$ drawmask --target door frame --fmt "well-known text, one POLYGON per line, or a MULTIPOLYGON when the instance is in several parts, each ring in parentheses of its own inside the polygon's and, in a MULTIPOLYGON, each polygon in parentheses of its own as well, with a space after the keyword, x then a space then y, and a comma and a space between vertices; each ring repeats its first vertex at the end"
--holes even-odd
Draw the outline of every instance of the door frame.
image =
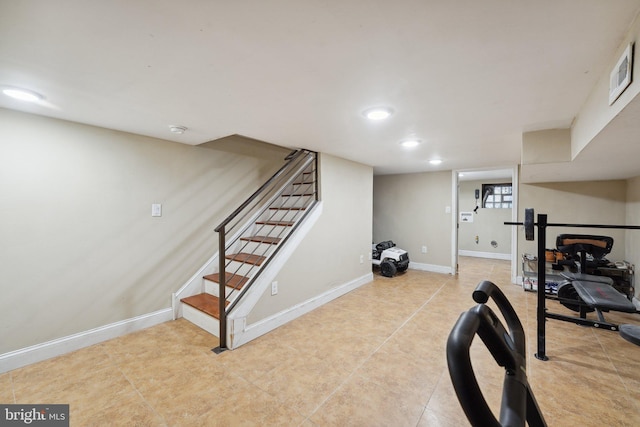
MULTIPOLYGON (((458 254, 459 200, 459 174, 466 172, 474 172, 498 170, 510 170, 513 196, 511 222, 517 222, 518 214, 518 204, 519 182, 518 165, 513 166, 485 168, 452 170, 452 227, 451 246, 452 250, 451 257, 451 270, 454 275, 458 273, 458 254)), ((511 226, 511 282, 517 285, 518 279, 517 280, 518 227, 511 226)))

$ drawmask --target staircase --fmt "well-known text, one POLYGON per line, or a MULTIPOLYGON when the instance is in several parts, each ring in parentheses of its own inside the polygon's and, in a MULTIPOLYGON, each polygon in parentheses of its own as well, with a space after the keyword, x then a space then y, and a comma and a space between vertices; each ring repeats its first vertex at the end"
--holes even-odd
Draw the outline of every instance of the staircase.
POLYGON ((279 250, 317 201, 317 168, 316 153, 303 150, 293 151, 286 159, 287 163, 219 226, 215 229, 219 236, 219 255, 218 272, 204 276, 204 292, 181 299, 184 318, 220 338, 220 352, 226 348, 226 316, 249 290, 265 267, 277 254, 279 250))

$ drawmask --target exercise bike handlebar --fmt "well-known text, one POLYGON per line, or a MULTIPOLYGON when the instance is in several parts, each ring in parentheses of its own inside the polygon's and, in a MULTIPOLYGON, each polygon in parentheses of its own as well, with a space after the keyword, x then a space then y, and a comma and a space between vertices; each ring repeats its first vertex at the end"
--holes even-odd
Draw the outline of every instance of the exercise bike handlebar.
POLYGON ((527 416, 527 391, 526 375, 521 367, 524 363, 524 357, 516 352, 504 327, 488 306, 480 304, 461 315, 448 338, 447 345, 447 360, 452 383, 462 407, 468 419, 473 426, 497 427, 502 426, 524 426, 527 416), (479 387, 470 359, 470 347, 476 334, 481 338, 498 364, 506 369, 504 378, 502 400, 500 411, 500 421, 498 421, 488 405, 479 387))
POLYGON ((509 333, 515 345, 517 352, 522 355, 525 355, 525 334, 524 329, 513 307, 504 294, 495 284, 486 280, 479 283, 472 295, 474 301, 480 304, 486 304, 490 297, 499 309, 506 322, 509 333))

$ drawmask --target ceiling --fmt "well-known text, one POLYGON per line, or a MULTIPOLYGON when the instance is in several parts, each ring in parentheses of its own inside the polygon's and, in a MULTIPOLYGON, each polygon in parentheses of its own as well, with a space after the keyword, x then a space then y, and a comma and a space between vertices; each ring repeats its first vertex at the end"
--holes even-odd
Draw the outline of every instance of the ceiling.
MULTIPOLYGON (((304 147, 374 166, 375 174, 510 167, 520 162, 523 131, 569 127, 600 76, 611 66, 616 51, 640 7, 640 0, 547 0, 534 2, 499 0, 400 0, 393 2, 374 0, 271 1, 151 0, 92 2, 81 0, 35 1, 0 0, 0 85, 19 86, 44 94, 46 101, 30 105, 0 95, 1 107, 194 145, 237 134, 287 147, 304 147), (386 121, 370 122, 361 113, 372 106, 390 106, 395 113, 386 121), (423 143, 411 150, 400 147, 399 141, 417 137, 423 143), (170 133, 170 124, 188 127, 183 135, 170 133), (435 167, 427 161, 437 158, 444 161, 435 167)), ((606 135, 608 151, 621 133, 619 150, 626 155, 636 154, 631 141, 640 130, 628 119, 606 135)), ((598 168, 599 179, 610 179, 617 173, 615 165, 598 168)), ((594 143, 583 151, 592 161, 602 154, 594 143)))
POLYGON ((504 180, 504 182, 512 182, 513 169, 486 169, 482 170, 466 170, 463 172, 458 173, 458 181, 480 181, 484 180, 487 181, 500 180, 504 180))

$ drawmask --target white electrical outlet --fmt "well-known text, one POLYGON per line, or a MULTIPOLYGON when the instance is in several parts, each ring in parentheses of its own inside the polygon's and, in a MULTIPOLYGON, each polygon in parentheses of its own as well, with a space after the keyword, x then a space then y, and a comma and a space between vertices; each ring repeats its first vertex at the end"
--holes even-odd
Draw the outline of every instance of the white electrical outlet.
POLYGON ((272 296, 277 294, 278 292, 278 283, 277 281, 273 281, 271 287, 271 294, 272 296))
POLYGON ((421 251, 421 253, 426 254, 427 252, 427 246, 422 246, 421 251))
POLYGON ((364 255, 360 255, 360 262, 361 264, 364 263, 364 255))

